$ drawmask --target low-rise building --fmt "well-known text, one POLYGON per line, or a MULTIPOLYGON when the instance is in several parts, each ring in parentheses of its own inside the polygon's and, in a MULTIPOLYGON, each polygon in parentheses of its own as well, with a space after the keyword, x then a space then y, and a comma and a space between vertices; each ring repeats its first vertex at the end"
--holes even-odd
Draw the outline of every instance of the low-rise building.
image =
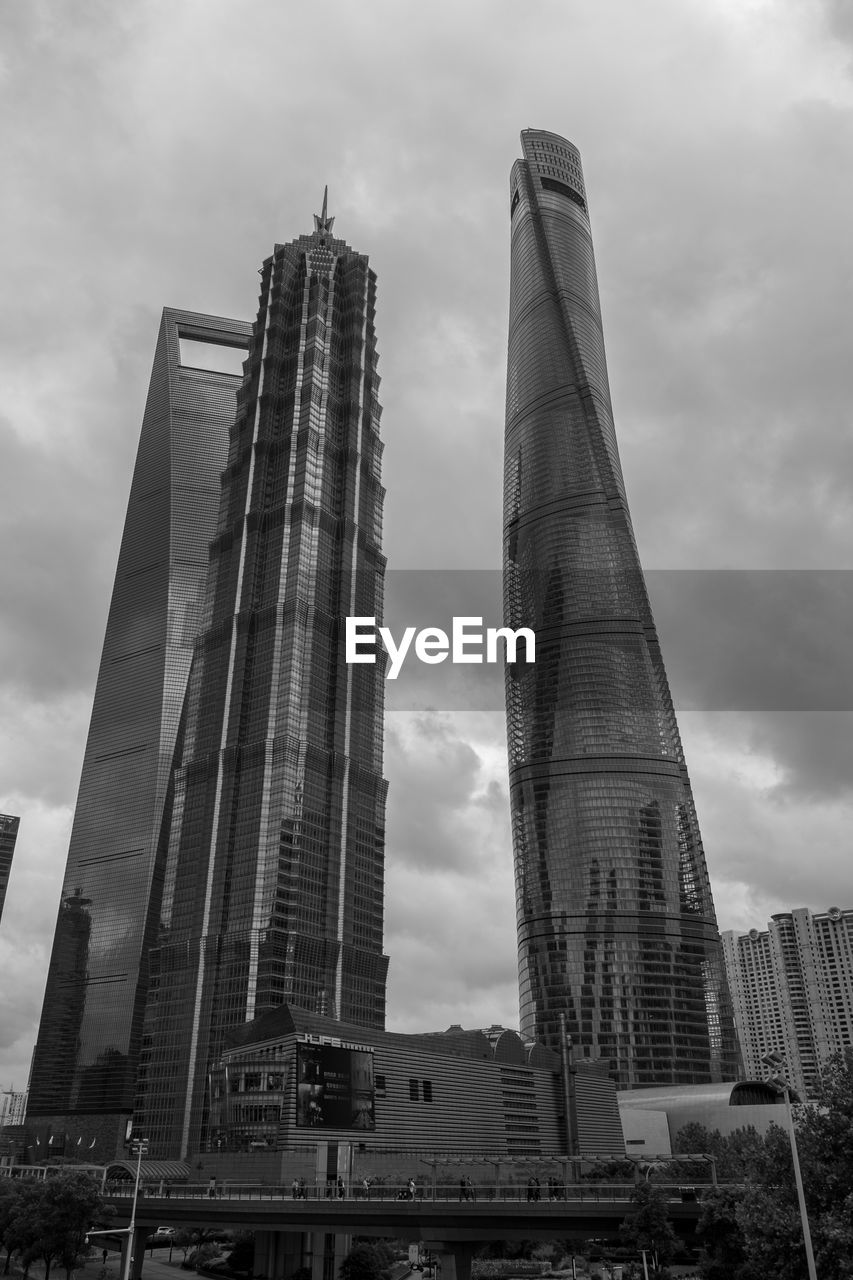
POLYGON ((636 1158, 666 1157, 684 1147, 678 1141, 678 1132, 688 1124, 700 1124, 710 1131, 719 1131, 724 1137, 739 1128, 753 1127, 760 1133, 765 1133, 772 1123, 786 1125, 786 1114, 782 1092, 769 1083, 754 1080, 690 1086, 670 1086, 618 1092, 617 1097, 627 1154, 636 1158))
POLYGON ((625 1152, 614 1083, 537 1044, 526 1044, 516 1032, 497 1026, 484 1030, 464 1030, 456 1025, 441 1033, 406 1034, 366 1030, 283 1005, 239 1029, 210 1077, 210 1119, 205 1168, 217 1168, 221 1177, 285 1181, 297 1174, 362 1180, 407 1163, 490 1161, 496 1165, 552 1160, 566 1165, 572 1156, 620 1156, 625 1152))

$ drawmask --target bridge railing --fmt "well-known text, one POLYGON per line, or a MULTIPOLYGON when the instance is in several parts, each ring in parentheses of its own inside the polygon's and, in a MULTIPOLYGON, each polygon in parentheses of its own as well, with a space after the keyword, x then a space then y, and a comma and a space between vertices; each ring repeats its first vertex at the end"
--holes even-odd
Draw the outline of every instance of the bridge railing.
MULTIPOLYGON (((358 1183, 340 1190, 335 1184, 303 1183, 299 1187, 222 1181, 211 1187, 209 1183, 179 1183, 149 1182, 140 1185, 140 1197, 238 1201, 298 1200, 327 1201, 346 1200, 368 1204, 398 1202, 477 1204, 497 1202, 538 1204, 628 1202, 635 1188, 635 1183, 575 1183, 557 1187, 497 1184, 485 1182, 465 1187, 416 1182, 413 1195, 408 1184, 382 1183, 366 1187, 358 1183)), ((668 1199, 681 1202, 698 1199, 704 1187, 655 1182, 655 1186, 664 1191, 668 1199)), ((103 1193, 107 1199, 130 1199, 133 1194, 133 1183, 123 1182, 106 1182, 103 1193)))

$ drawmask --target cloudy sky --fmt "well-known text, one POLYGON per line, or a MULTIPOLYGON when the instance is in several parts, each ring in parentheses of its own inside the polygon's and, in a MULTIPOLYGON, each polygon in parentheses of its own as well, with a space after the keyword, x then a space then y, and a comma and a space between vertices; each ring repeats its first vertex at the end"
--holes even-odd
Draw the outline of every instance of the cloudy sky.
MULTIPOLYGON (((773 910, 852 904, 853 724, 850 670, 853 363, 853 22, 843 0, 428 0, 334 0, 313 6, 285 0, 7 0, 0 13, 1 168, 0 425, 0 809, 23 817, 0 936, 0 1087, 27 1083, 103 632, 160 311, 164 305, 252 319, 257 303, 257 268, 274 244, 310 230, 327 182, 336 232, 369 256, 378 274, 388 557, 392 568, 494 570, 500 563, 501 464, 508 283, 508 176, 522 127, 546 128, 572 138, 583 154, 599 273, 613 397, 627 488, 674 689, 722 928, 762 927, 773 910)), ((486 709, 392 710, 387 721, 389 1026, 400 1031, 517 1021, 512 875, 502 714, 486 709)))

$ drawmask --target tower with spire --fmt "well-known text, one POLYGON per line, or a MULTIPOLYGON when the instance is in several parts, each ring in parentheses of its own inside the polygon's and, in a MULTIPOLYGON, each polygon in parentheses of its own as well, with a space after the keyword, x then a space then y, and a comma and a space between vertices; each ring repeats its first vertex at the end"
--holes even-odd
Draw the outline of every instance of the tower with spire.
POLYGON ((334 236, 327 189, 312 233, 276 247, 263 265, 260 297, 222 479, 218 521, 212 543, 202 625, 194 650, 171 801, 158 941, 152 953, 136 1120, 151 1142, 151 1155, 180 1158, 216 1142, 207 1122, 207 1076, 230 1030, 285 1002, 368 1028, 383 1028, 387 958, 382 952, 385 788, 382 772, 384 700, 382 668, 344 662, 344 619, 349 615, 382 616, 383 582, 380 414, 375 329, 376 278, 365 257, 334 236))

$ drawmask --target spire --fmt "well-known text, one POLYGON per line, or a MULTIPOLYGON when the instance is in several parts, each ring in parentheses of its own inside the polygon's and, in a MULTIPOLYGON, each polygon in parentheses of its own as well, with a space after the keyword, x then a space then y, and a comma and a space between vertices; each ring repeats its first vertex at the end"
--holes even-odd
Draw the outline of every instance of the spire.
POLYGON ((328 218, 327 212, 328 184, 324 189, 324 194, 322 207, 322 211, 320 215, 314 215, 315 229, 315 233, 331 233, 334 222, 334 217, 328 218))

